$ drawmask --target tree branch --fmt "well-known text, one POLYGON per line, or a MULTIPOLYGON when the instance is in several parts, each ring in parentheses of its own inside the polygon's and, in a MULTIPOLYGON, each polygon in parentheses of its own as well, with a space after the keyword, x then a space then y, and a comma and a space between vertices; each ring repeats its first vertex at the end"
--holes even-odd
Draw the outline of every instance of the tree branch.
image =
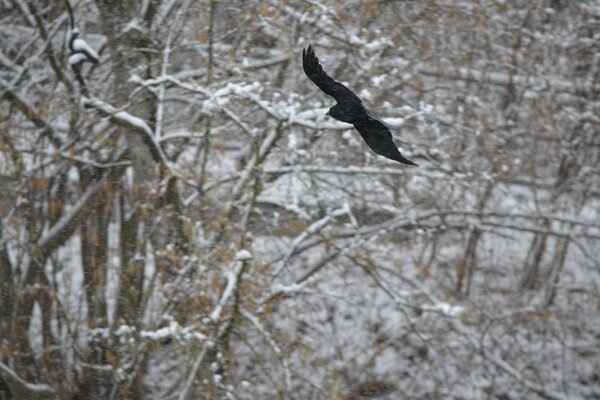
POLYGON ((0 362, 0 374, 10 387, 14 399, 53 399, 60 400, 54 389, 48 385, 44 384, 37 384, 29 383, 20 378, 15 372, 4 363, 0 362))

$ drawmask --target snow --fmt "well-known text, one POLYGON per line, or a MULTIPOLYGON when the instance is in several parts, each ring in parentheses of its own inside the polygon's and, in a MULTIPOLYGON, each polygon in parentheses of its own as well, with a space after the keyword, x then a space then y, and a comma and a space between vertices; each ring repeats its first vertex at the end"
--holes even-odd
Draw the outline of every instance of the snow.
POLYGON ((130 33, 135 31, 140 32, 144 32, 144 30, 137 17, 133 17, 122 29, 122 33, 125 34, 130 34, 130 33))
POLYGON ((382 49, 393 44, 390 40, 382 36, 376 40, 369 42, 364 44, 364 48, 369 52, 374 52, 382 49))
POLYGON ((17 387, 21 393, 24 389, 29 395, 52 400, 60 398, 58 396, 52 387, 46 384, 37 384, 29 383, 20 378, 18 374, 13 371, 10 367, 2 362, 0 362, 0 373, 6 382, 14 388, 17 387))
POLYGON ((127 122, 127 123, 140 129, 146 132, 150 135, 152 135, 151 129, 147 123, 142 119, 124 111, 119 111, 114 114, 114 117, 127 122))
POLYGON ((182 327, 175 321, 170 321, 169 325, 154 331, 150 331, 144 330, 140 332, 140 337, 155 341, 161 341, 168 338, 181 340, 189 342, 194 341, 204 342, 209 339, 202 333, 196 331, 191 327, 182 327))
POLYGON ((243 249, 241 250, 240 250, 236 253, 235 258, 238 261, 247 261, 252 259, 252 254, 247 250, 243 249))
POLYGON ((398 127, 402 126, 405 122, 405 118, 397 117, 396 118, 390 117, 385 117, 387 118, 383 118, 384 122, 393 127, 398 127))
POLYGON ((385 75, 376 75, 372 77, 371 76, 371 81, 374 87, 380 87, 382 83, 386 80, 387 76, 387 75, 383 74, 385 75))
POLYGON ((71 65, 76 65, 87 60, 87 56, 81 53, 75 53, 68 58, 68 63, 71 65))
POLYGON ((465 308, 461 306, 454 305, 454 306, 444 302, 440 302, 431 306, 425 305, 421 307, 424 311, 439 312, 447 316, 452 317, 459 317, 465 312, 465 308))
POLYGON ((285 285, 277 284, 272 287, 273 293, 279 294, 277 293, 285 294, 287 295, 305 291, 306 281, 304 283, 298 284, 285 285))
POLYGON ((135 329, 137 328, 126 325, 120 325, 115 331, 115 335, 117 336, 128 335, 133 333, 137 330, 135 329))
POLYGON ((84 52, 96 60, 99 60, 99 56, 97 52, 84 40, 78 38, 73 41, 73 46, 74 50, 84 52))
POLYGON ((359 93, 359 97, 367 101, 371 101, 373 98, 373 96, 369 89, 364 88, 366 89, 362 89, 359 93))
POLYGON ((42 248, 51 240, 63 229, 65 225, 72 221, 85 205, 91 196, 93 196, 100 187, 103 181, 99 181, 90 185, 77 201, 58 219, 54 225, 45 231, 38 241, 38 246, 42 248))

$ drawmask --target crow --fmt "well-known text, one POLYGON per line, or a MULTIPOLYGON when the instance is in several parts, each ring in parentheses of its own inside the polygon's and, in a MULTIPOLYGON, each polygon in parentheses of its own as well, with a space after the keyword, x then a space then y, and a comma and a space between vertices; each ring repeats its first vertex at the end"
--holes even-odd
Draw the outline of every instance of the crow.
POLYGON ((375 153, 395 161, 409 165, 418 165, 402 155, 395 144, 389 126, 371 111, 364 107, 360 98, 344 85, 336 81, 325 73, 310 43, 308 48, 303 50, 303 69, 308 78, 314 83, 326 94, 334 98, 337 104, 330 108, 326 115, 343 122, 353 124, 368 145, 375 153))

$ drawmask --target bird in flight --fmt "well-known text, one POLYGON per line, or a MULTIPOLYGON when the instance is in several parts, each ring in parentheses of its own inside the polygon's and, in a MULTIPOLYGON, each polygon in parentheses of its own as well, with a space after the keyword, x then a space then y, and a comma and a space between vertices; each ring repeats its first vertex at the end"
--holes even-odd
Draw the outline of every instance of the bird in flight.
POLYGON ((308 78, 320 88, 323 92, 336 100, 337 104, 330 108, 326 115, 343 122, 353 124, 370 148, 376 153, 387 158, 409 165, 418 165, 402 155, 395 144, 389 126, 382 120, 364 106, 360 98, 344 85, 336 81, 325 73, 310 44, 307 49, 303 49, 303 68, 308 78))

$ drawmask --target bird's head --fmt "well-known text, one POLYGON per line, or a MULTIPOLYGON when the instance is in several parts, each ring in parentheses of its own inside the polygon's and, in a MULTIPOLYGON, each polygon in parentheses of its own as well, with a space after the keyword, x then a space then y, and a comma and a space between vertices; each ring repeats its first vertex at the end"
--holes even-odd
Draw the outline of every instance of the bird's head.
POLYGON ((328 116, 335 119, 339 119, 339 115, 340 113, 338 108, 335 108, 338 106, 336 105, 330 108, 329 109, 326 114, 328 116))

